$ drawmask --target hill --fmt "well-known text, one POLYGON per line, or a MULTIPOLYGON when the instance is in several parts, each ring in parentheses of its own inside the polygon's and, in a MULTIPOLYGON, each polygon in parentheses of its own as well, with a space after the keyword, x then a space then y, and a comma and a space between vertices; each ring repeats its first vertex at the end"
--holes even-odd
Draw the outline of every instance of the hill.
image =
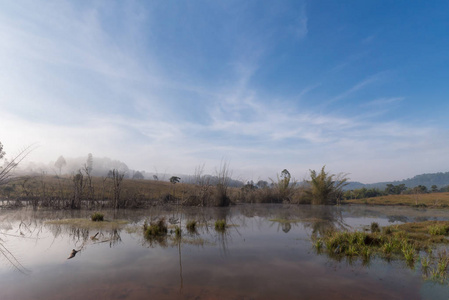
POLYGON ((405 184, 406 187, 412 188, 416 186, 421 185, 426 186, 429 190, 433 184, 440 188, 441 188, 449 185, 449 172, 439 172, 437 173, 433 173, 423 174, 417 175, 412 178, 410 178, 399 181, 382 182, 370 184, 365 184, 358 182, 350 182, 345 188, 345 190, 350 190, 359 189, 364 187, 368 189, 373 188, 377 188, 382 190, 385 189, 387 184, 395 184, 393 185, 405 184))

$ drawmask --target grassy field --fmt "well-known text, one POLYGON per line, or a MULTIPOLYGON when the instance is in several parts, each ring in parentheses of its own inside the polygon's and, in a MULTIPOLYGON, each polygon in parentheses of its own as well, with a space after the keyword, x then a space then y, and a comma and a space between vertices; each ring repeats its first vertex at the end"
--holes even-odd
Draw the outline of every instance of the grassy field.
POLYGON ((442 208, 449 207, 449 195, 448 191, 443 193, 414 194, 400 195, 392 195, 369 198, 346 200, 342 201, 343 204, 358 204, 381 205, 399 205, 419 207, 425 207, 442 208))

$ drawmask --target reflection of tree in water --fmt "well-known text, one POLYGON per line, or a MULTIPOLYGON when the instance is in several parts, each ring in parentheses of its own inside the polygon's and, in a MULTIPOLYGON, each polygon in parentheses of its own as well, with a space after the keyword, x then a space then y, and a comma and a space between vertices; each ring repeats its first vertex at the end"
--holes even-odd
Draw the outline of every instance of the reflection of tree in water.
POLYGON ((421 216, 419 216, 415 218, 414 221, 415 222, 421 222, 428 221, 429 219, 429 217, 421 216))
POLYGON ((288 233, 291 229, 292 225, 291 227, 291 223, 283 223, 282 226, 282 231, 286 233, 288 233))
POLYGON ((404 223, 408 222, 408 218, 406 216, 398 215, 391 215, 393 216, 388 216, 388 221, 389 223, 400 222, 404 223))
POLYGON ((346 230, 351 227, 345 223, 344 220, 341 209, 339 207, 317 206, 311 208, 311 215, 304 224, 304 227, 312 229, 312 237, 322 236, 327 232, 335 230, 346 230))
MULTIPOLYGON (((9 238, 27 239, 32 238, 31 236, 36 230, 33 225, 33 222, 30 221, 26 222, 22 220, 19 224, 18 228, 15 233, 11 233, 3 232, 0 233, 0 257, 12 267, 16 270, 25 275, 28 275, 30 272, 20 261, 16 256, 7 246, 8 241, 6 240, 9 238)), ((8 217, 4 217, 0 222, 2 224, 2 228, 7 231, 13 229, 12 221, 8 217)))
MULTIPOLYGON (((4 239, 0 238, 0 257, 4 258, 13 268, 21 273, 26 275, 30 273, 30 271, 25 267, 22 264, 14 254, 5 246, 6 242, 4 239)), ((22 238, 24 238, 20 236, 16 236, 14 237, 22 238)), ((3 236, 8 234, 2 233, 3 236)), ((13 236, 9 234, 8 235, 9 236, 13 236)))
POLYGON ((109 246, 112 247, 117 245, 122 242, 120 234, 120 229, 114 228, 107 230, 99 229, 95 229, 81 228, 74 226, 62 224, 47 224, 46 226, 53 235, 54 239, 52 243, 60 236, 68 236, 74 244, 76 252, 79 252, 85 249, 87 246, 92 245, 104 243, 109 243, 109 246))
POLYGON ((169 236, 167 235, 163 235, 165 236, 161 236, 147 237, 149 238, 143 237, 142 240, 142 244, 143 246, 147 246, 151 248, 159 247, 163 248, 167 248, 169 245, 174 247, 174 243, 170 245, 169 240, 169 236))

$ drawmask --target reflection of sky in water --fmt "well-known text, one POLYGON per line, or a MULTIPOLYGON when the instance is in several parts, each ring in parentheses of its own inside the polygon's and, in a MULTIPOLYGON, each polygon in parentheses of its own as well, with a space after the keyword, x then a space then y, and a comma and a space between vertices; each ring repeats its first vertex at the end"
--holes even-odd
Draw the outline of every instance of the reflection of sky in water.
MULTIPOLYGON (((209 221, 209 227, 199 226, 197 238, 205 239, 204 246, 184 242, 180 245, 170 239, 163 248, 157 243, 150 244, 143 239, 141 229, 130 233, 125 229, 119 230, 112 241, 108 241, 112 236, 109 230, 94 230, 77 232, 68 226, 44 225, 44 219, 71 217, 88 217, 91 212, 1 212, 2 230, 2 242, 29 272, 26 276, 2 258, 0 266, 0 299, 146 299, 150 296, 155 299, 245 299, 327 299, 345 299, 349 296, 355 299, 417 299, 421 298, 436 299, 449 292, 448 287, 436 286, 422 282, 420 274, 406 268, 404 263, 398 261, 390 263, 376 259, 366 268, 358 260, 351 264, 346 260, 339 262, 331 260, 324 255, 316 255, 311 245, 310 236, 322 219, 330 220, 339 226, 356 228, 377 221, 381 226, 395 224, 405 218, 412 221, 417 218, 444 218, 445 213, 440 211, 362 207, 259 206, 235 206, 229 209, 183 209, 183 222, 190 219, 209 221), (225 218, 233 225, 223 234, 215 232, 213 225, 214 219, 225 218), (304 221, 285 226, 269 219, 278 218, 304 221), (72 248, 78 249, 84 244, 84 248, 73 259, 67 260, 72 248), (100 232, 97 242, 90 239, 96 232, 100 232)), ((148 211, 119 211, 115 218, 132 220, 129 227, 140 225, 150 217, 164 214, 171 216, 177 212, 155 209, 148 211)), ((114 212, 106 212, 106 219, 114 219, 114 212)), ((188 240, 193 238, 184 230, 184 238, 188 240)))

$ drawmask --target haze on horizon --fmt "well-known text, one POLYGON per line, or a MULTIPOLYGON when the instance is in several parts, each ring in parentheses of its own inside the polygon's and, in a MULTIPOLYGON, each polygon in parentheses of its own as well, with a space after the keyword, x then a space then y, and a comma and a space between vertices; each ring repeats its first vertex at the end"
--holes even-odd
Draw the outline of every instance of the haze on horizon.
POLYGON ((332 173, 347 172, 351 180, 367 183, 404 179, 418 174, 448 171, 449 135, 449 83, 449 2, 437 1, 154 1, 30 1, 0 1, 0 68, 0 138, 8 157, 35 141, 40 146, 26 159, 46 163, 56 160, 59 156, 78 157, 92 153, 94 157, 108 157, 125 162, 131 169, 152 172, 156 169, 173 174, 192 174, 196 166, 206 164, 206 173, 212 173, 224 158, 228 161, 235 177, 247 180, 274 177, 286 167, 294 177, 301 179, 312 169, 318 170, 324 165, 332 173))

